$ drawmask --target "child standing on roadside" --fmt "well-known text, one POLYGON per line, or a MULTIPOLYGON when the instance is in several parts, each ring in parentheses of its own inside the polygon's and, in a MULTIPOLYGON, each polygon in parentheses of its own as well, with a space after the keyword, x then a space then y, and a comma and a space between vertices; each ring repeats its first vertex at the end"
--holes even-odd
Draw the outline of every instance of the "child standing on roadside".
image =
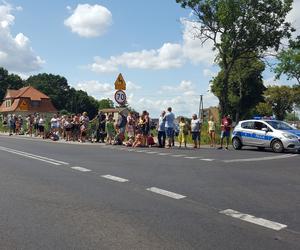
POLYGON ((188 131, 188 127, 185 121, 185 118, 183 117, 180 118, 179 127, 179 134, 178 136, 179 146, 181 149, 181 145, 183 142, 186 149, 187 145, 187 139, 188 131))
POLYGON ((208 122, 208 132, 210 139, 211 145, 209 146, 213 147, 216 147, 215 136, 215 130, 216 128, 215 123, 213 118, 212 116, 208 122))

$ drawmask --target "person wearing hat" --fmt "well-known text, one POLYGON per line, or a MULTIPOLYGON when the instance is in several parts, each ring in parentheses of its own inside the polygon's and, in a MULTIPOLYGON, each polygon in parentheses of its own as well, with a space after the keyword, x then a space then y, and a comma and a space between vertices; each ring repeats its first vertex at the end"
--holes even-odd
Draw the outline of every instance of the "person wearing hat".
POLYGON ((221 125, 221 144, 219 148, 217 149, 222 149, 223 147, 223 141, 225 137, 226 139, 226 145, 225 149, 228 150, 230 136, 230 132, 232 124, 231 116, 228 114, 222 118, 221 125))

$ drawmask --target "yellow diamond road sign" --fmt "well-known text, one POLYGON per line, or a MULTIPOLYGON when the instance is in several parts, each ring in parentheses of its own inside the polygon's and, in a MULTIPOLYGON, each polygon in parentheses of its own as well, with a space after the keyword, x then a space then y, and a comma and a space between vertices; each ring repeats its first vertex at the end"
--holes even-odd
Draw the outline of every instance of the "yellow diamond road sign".
POLYGON ((117 78, 115 82, 115 90, 126 90, 126 83, 121 73, 120 73, 117 78))

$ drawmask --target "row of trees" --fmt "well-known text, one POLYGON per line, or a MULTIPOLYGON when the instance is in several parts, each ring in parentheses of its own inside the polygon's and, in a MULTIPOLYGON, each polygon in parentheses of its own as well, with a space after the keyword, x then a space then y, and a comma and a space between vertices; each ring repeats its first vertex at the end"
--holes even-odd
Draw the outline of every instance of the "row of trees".
POLYGON ((218 97, 222 114, 232 114, 236 121, 257 114, 266 115, 274 113, 280 119, 285 118, 286 114, 291 111, 295 104, 299 105, 300 67, 300 39, 291 40, 288 48, 280 52, 282 39, 291 39, 291 35, 295 30, 285 18, 292 8, 293 0, 179 0, 175 0, 184 8, 192 9, 192 20, 195 24, 196 37, 204 43, 208 41, 213 43, 213 49, 218 52, 215 60, 220 67, 220 72, 212 81, 211 88, 213 93, 218 97), (269 51, 275 51, 279 62, 274 70, 278 79, 284 73, 291 79, 296 79, 299 85, 292 87, 285 86, 281 87, 264 87, 262 74, 265 69, 265 62, 266 56, 270 56, 269 51))
POLYGON ((59 75, 47 74, 45 73, 31 76, 26 80, 22 80, 21 77, 15 74, 11 74, 6 70, 4 68, 0 68, 0 100, 3 100, 7 89, 18 89, 29 85, 39 90, 50 97, 54 105, 57 109, 63 113, 81 113, 87 111, 90 117, 94 117, 97 113, 98 109, 109 108, 115 107, 113 101, 109 99, 103 99, 99 101, 94 98, 90 96, 84 91, 75 89, 69 85, 67 79, 64 77, 59 75))

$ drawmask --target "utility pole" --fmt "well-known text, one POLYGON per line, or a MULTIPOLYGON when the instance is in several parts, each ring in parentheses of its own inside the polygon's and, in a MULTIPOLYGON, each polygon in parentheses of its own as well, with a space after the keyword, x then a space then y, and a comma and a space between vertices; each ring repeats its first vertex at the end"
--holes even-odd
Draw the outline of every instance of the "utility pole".
POLYGON ((203 95, 200 95, 200 99, 199 108, 198 118, 203 122, 204 121, 204 117, 203 102, 203 95))

